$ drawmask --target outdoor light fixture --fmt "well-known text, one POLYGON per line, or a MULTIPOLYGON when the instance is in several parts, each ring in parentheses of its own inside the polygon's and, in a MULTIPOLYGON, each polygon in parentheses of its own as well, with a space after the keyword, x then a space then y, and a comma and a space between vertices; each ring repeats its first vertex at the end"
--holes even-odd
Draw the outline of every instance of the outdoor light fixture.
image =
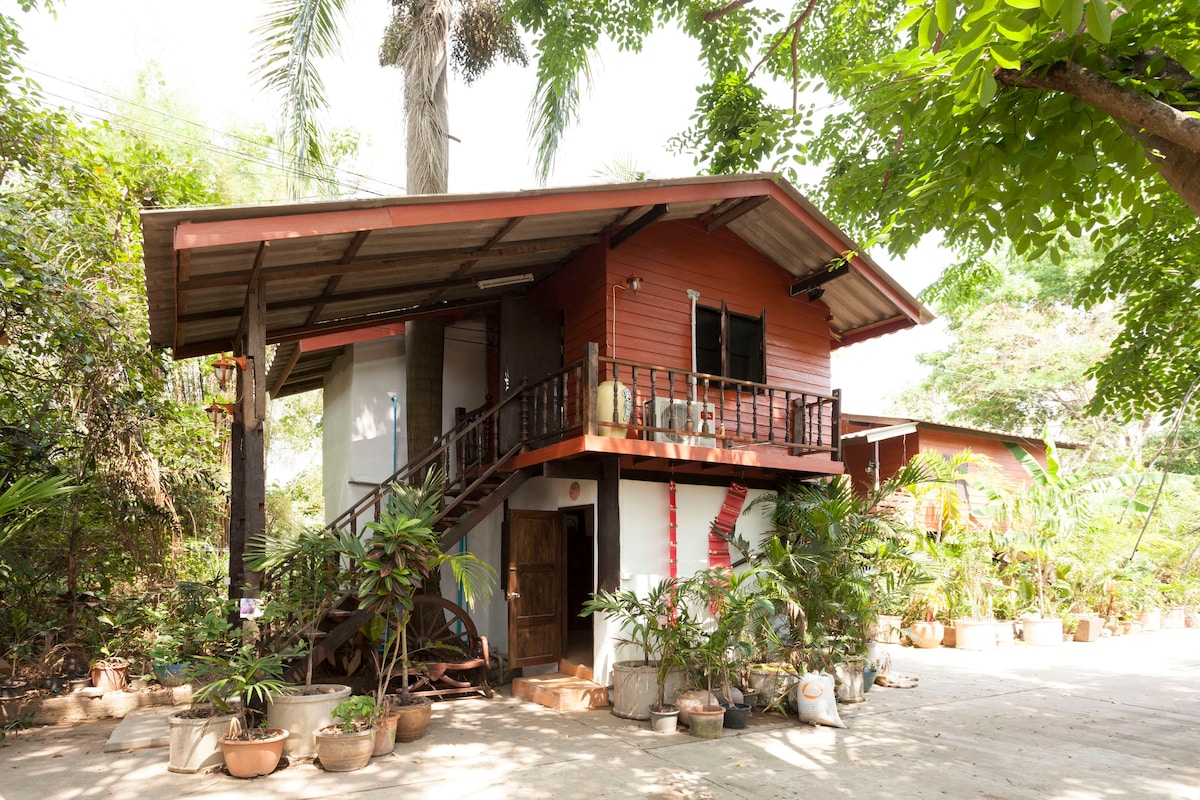
POLYGON ((221 417, 225 415, 233 415, 234 403, 222 403, 214 400, 206 409, 215 429, 218 427, 221 417))
POLYGON ((519 274, 483 279, 476 281, 476 284, 479 289, 488 289, 529 283, 534 281, 534 275, 530 273, 519 274))
POLYGON ((625 284, 626 288, 636 294, 640 290, 643 279, 639 276, 631 275, 625 279, 625 284))
POLYGON ((218 385, 223 391, 227 386, 229 379, 233 377, 233 367, 239 367, 244 371, 247 367, 247 360, 245 356, 239 356, 235 357, 222 353, 218 359, 212 365, 218 385))
POLYGON ((874 474, 877 468, 877 463, 873 460, 871 460, 866 463, 865 470, 866 474, 874 474))

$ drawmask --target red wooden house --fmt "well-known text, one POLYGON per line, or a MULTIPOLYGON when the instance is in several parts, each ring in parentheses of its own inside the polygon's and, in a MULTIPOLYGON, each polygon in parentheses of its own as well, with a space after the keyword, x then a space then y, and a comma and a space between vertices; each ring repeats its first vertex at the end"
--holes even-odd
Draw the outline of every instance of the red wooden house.
MULTIPOLYGON (((459 349, 446 360, 446 433, 429 451, 400 454, 400 477, 419 474, 432 462, 447 467, 453 480, 440 526, 447 549, 469 536, 470 548, 499 568, 503 592, 472 616, 516 668, 558 664, 571 645, 604 676, 614 654, 602 623, 577 619, 578 606, 595 587, 642 586, 674 571, 685 575, 722 556, 710 552, 709 525, 741 485, 751 498, 784 482, 842 473, 840 397, 829 381, 832 349, 928 321, 930 314, 793 188, 773 174, 703 178, 486 195, 409 197, 282 206, 151 211, 143 215, 152 340, 181 358, 230 350, 248 357, 235 408, 231 564, 235 586, 257 580, 239 564, 245 535, 263 527, 261 425, 264 397, 325 387, 327 464, 353 462, 361 447, 343 442, 381 425, 390 401, 372 377, 403 374, 403 339, 367 341, 398 332, 405 320, 443 315, 459 349), (355 424, 343 426, 329 417, 345 406, 355 424), (268 370, 267 346, 279 345, 268 370)), ((379 492, 371 491, 345 511, 326 506, 332 525, 359 528, 380 508, 379 492)), ((743 516, 738 531, 752 536, 766 528, 763 520, 743 516)), ((370 483, 386 483, 390 467, 371 476, 370 483)), ((391 430, 392 458, 402 436, 391 430)))
MULTIPOLYGON (((948 458, 967 450, 990 461, 996 472, 992 479, 1014 487, 1027 487, 1031 477, 1008 448, 1014 446, 1024 450, 1044 467, 1047 463, 1045 442, 1039 439, 992 431, 955 426, 908 418, 843 414, 841 420, 843 464, 860 492, 895 474, 919 452, 931 452, 948 458)), ((959 490, 969 509, 985 506, 988 500, 963 480, 959 490)), ((1076 449, 1075 444, 1055 442, 1057 448, 1076 449)), ((968 465, 968 470, 979 470, 968 465)))

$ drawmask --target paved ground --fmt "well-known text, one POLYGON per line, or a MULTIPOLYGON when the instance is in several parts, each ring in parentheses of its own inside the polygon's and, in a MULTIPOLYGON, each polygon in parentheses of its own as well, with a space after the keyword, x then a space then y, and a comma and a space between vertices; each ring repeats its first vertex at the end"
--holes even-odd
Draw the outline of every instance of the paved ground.
POLYGON ((864 704, 840 707, 848 729, 814 728, 775 718, 757 718, 748 730, 713 741, 698 741, 684 733, 661 735, 602 711, 563 714, 503 697, 436 704, 430 735, 354 773, 332 774, 303 761, 251 782, 219 774, 177 775, 166 771, 167 753, 160 748, 106 754, 104 746, 117 721, 27 730, 0 744, 0 797, 4 800, 52 800, 204 798, 260 798, 376 800, 383 798, 718 798, 868 797, 873 798, 1031 798, 1061 800, 1149 798, 1200 798, 1200 631, 1186 628, 1044 649, 1018 644, 989 653, 894 648, 895 670, 919 676, 918 688, 872 688, 864 704))

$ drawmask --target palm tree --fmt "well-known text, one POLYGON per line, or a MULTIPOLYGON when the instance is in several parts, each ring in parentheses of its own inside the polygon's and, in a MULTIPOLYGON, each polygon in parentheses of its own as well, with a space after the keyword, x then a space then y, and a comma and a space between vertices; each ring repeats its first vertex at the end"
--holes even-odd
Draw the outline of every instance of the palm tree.
MULTIPOLYGON (((406 147, 406 190, 408 194, 435 194, 447 192, 449 166, 448 73, 451 60, 469 83, 480 76, 499 59, 523 64, 527 61, 514 25, 505 19, 498 0, 390 0, 394 14, 384 33, 380 51, 380 65, 400 67, 404 74, 404 106, 407 124, 406 147)), ((326 106, 322 81, 316 67, 316 59, 334 54, 339 47, 349 0, 277 0, 259 28, 259 75, 268 88, 283 96, 283 149, 293 160, 294 173, 305 174, 324 163, 318 115, 326 106)), ((406 409, 410 458, 420 453, 441 434, 444 320, 435 317, 406 324, 406 409)))

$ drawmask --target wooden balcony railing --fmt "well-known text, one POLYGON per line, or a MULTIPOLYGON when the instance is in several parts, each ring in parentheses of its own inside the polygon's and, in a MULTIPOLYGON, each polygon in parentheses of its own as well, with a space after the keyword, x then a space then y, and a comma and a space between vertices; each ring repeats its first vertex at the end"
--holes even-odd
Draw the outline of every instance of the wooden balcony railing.
POLYGON ((524 388, 521 399, 522 441, 529 446, 585 433, 596 434, 603 429, 631 432, 646 440, 725 448, 777 447, 797 456, 827 452, 833 460, 840 461, 840 394, 836 389, 829 395, 599 356, 597 344, 588 343, 583 358, 524 388), (622 402, 618 381, 631 393, 632 405, 628 422, 622 424, 619 413, 622 402), (609 409, 607 418, 601 419, 602 409, 609 409), (601 392, 612 392, 612 397, 601 397, 601 392))

